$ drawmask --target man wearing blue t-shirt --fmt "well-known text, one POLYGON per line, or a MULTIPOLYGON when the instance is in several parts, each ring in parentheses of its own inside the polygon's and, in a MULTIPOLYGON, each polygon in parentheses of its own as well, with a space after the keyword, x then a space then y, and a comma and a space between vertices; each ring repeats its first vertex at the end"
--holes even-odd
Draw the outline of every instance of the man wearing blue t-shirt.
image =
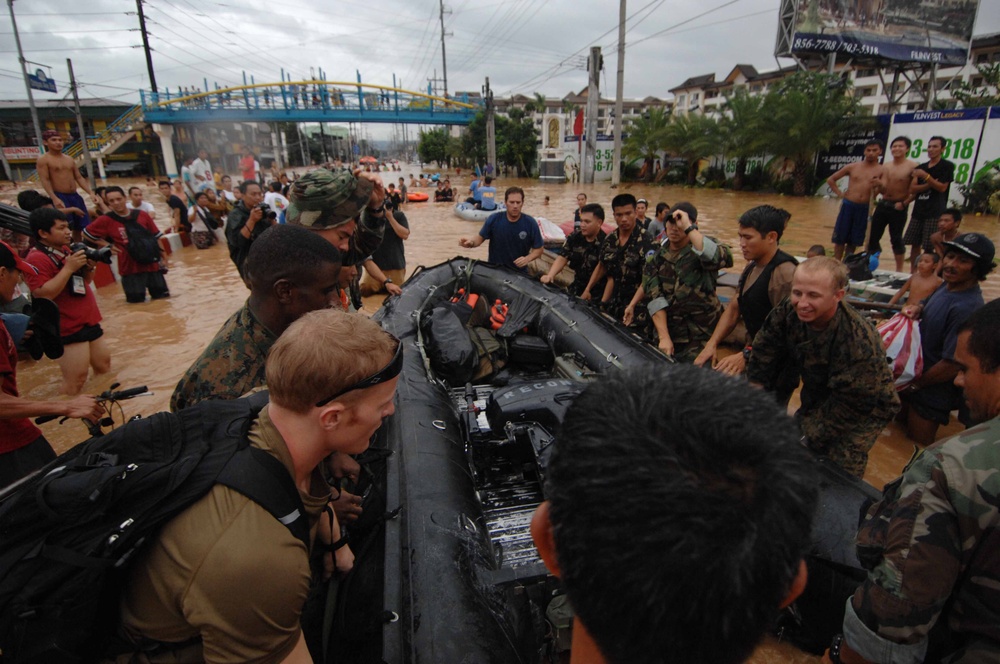
POLYGON ((504 200, 507 210, 498 212, 488 217, 478 235, 471 238, 463 238, 459 240, 459 245, 464 248, 474 248, 480 246, 485 240, 490 239, 488 259, 490 263, 507 266, 525 271, 528 264, 543 254, 543 240, 536 220, 532 216, 520 214, 524 199, 524 191, 518 187, 511 187, 506 190, 504 200))
POLYGON ((477 205, 481 200, 481 195, 479 192, 481 182, 479 178, 475 178, 470 182, 469 189, 469 196, 466 200, 467 203, 477 205))
POLYGON ((477 193, 479 200, 476 207, 485 211, 491 211, 497 209, 496 198, 496 188, 492 186, 492 177, 486 176, 483 181, 483 185, 477 189, 477 193))

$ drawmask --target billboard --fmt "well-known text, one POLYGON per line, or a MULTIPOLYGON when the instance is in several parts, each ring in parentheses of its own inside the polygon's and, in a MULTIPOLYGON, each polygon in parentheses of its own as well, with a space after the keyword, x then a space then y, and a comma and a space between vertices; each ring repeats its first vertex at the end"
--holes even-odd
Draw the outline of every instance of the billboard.
POLYGON ((15 147, 3 147, 3 153, 5 158, 11 161, 33 161, 41 156, 41 150, 35 146, 17 146, 15 147))
POLYGON ((783 0, 779 38, 778 55, 836 53, 851 57, 865 57, 907 62, 965 65, 980 0, 783 0))
MULTIPOLYGON (((945 138, 942 158, 955 163, 955 183, 960 186, 970 182, 974 174, 972 170, 978 153, 985 120, 989 109, 983 108, 921 112, 894 114, 892 122, 890 137, 903 135, 909 137, 912 142, 909 158, 920 163, 928 161, 927 142, 933 135, 945 138)), ((952 187, 948 197, 953 199, 959 195, 956 187, 952 187)))
POLYGON ((994 175, 1000 167, 1000 107, 992 107, 990 111, 989 119, 984 129, 975 166, 975 171, 972 181, 994 175))

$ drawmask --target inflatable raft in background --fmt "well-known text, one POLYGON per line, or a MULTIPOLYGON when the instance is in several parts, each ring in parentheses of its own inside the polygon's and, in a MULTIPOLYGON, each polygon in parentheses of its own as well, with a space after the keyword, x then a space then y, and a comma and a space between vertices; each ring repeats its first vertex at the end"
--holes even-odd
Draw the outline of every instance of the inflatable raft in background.
POLYGON ((424 192, 407 192, 407 198, 408 202, 425 202, 429 200, 429 195, 424 192))
MULTIPOLYGON (((545 245, 550 248, 561 247, 565 241, 566 235, 560 226, 544 217, 535 217, 545 245)), ((506 211, 506 207, 500 203, 495 210, 490 211, 477 209, 473 205, 466 202, 460 202, 454 205, 454 213, 463 220, 477 222, 481 224, 490 216, 498 212, 506 211)))
MULTIPOLYGON (((323 631, 328 637, 326 662, 346 663, 489 662, 537 662, 552 644, 552 634, 544 618, 550 602, 561 593, 558 581, 547 573, 528 532, 532 513, 541 500, 548 448, 553 444, 566 408, 588 382, 608 372, 656 362, 669 372, 671 361, 584 302, 512 270, 460 258, 429 268, 419 268, 403 286, 402 295, 389 298, 374 318, 403 343, 404 365, 398 387, 395 415, 388 418, 361 461, 365 469, 358 491, 365 495, 364 514, 349 528, 356 566, 328 601, 323 631), (440 378, 434 330, 421 323, 443 309, 439 306, 460 294, 473 293, 490 305, 499 300, 509 306, 505 324, 494 334, 505 341, 509 360, 500 372, 462 384, 449 384, 440 378)), ((862 504, 877 495, 873 489, 828 463, 820 462, 822 495, 808 561, 811 584, 782 624, 783 637, 819 649, 839 630, 846 598, 864 575, 855 556, 853 541, 862 504)))

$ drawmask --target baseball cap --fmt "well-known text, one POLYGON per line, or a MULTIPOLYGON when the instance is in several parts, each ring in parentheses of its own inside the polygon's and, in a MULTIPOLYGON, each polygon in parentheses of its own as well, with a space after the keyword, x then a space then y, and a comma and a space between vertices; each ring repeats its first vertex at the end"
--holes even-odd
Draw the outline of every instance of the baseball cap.
POLYGON ((995 255, 995 247, 992 241, 984 235, 974 232, 959 235, 951 241, 941 243, 945 246, 975 258, 980 266, 987 270, 993 266, 993 262, 995 255))
POLYGON ((375 183, 369 179, 355 177, 352 171, 346 168, 325 169, 321 168, 308 173, 293 183, 289 192, 290 203, 286 213, 286 223, 305 227, 315 230, 323 230, 338 227, 355 218, 367 204, 375 183))
POLYGON ((4 267, 16 269, 22 273, 37 274, 37 270, 21 258, 7 243, 0 241, 0 267, 4 267))

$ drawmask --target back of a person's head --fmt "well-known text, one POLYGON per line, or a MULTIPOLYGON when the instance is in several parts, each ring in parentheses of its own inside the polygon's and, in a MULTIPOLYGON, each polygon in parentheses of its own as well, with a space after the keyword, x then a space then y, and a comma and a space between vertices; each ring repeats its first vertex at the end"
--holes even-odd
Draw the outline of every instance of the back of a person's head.
POLYGON ((729 664, 745 661, 768 628, 793 585, 808 546, 817 493, 813 459, 800 444, 795 424, 767 393, 748 388, 745 383, 691 366, 649 367, 612 374, 589 386, 568 410, 548 466, 546 493, 559 572, 574 610, 610 664, 636 664, 669 661, 729 664))
POLYGON ((18 193, 17 198, 18 207, 30 213, 35 210, 52 204, 52 199, 39 193, 37 190, 29 189, 18 193))
POLYGON ((274 284, 282 279, 288 279, 297 284, 304 284, 313 280, 320 269, 329 264, 340 264, 342 259, 337 248, 318 234, 303 227, 284 224, 270 226, 251 246, 246 261, 246 270, 252 293, 267 297, 272 296, 274 284))
POLYGON ((281 182, 277 181, 270 182, 269 188, 271 192, 280 193, 282 186, 281 182))
POLYGON ((762 237, 766 237, 769 232, 776 232, 779 241, 791 216, 786 210, 770 205, 761 205, 748 210, 741 215, 738 221, 739 226, 743 228, 754 228, 762 237))

